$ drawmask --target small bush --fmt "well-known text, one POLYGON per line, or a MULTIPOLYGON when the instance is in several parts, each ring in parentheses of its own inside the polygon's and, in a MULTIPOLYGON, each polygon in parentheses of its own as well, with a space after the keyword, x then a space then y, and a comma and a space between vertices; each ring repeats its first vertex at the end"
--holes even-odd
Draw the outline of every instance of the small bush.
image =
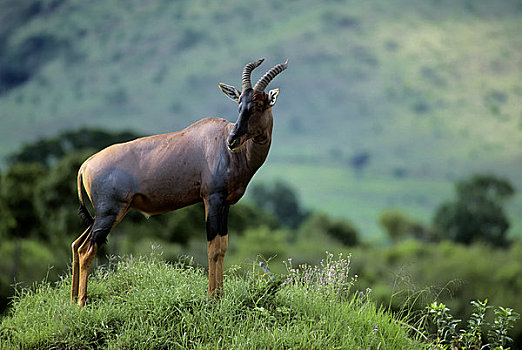
POLYGON ((333 219, 323 214, 312 214, 302 225, 298 233, 297 232, 298 239, 305 238, 320 237, 324 235, 332 239, 334 246, 340 243, 345 246, 355 246, 360 243, 358 231, 352 223, 344 219, 333 219))
POLYGON ((287 266, 288 274, 284 283, 300 287, 305 288, 311 291, 331 292, 340 297, 348 295, 357 279, 357 275, 350 275, 350 256, 345 258, 341 252, 335 260, 333 254, 327 252, 327 258, 321 260, 319 266, 314 266, 302 264, 294 268, 292 265, 292 259, 288 258, 286 266, 287 266))
POLYGON ((487 298, 483 301, 470 301, 473 307, 473 311, 467 323, 467 327, 458 328, 462 320, 455 319, 445 304, 436 301, 427 306, 427 315, 435 328, 435 333, 427 335, 432 338, 435 349, 445 349, 449 346, 452 349, 492 349, 497 350, 510 349, 506 346, 513 340, 508 335, 508 331, 512 328, 514 324, 518 319, 519 315, 509 308, 499 307, 494 310, 495 318, 492 324, 486 322, 486 311, 492 307, 487 306, 487 298), (490 342, 485 344, 486 340, 490 342))

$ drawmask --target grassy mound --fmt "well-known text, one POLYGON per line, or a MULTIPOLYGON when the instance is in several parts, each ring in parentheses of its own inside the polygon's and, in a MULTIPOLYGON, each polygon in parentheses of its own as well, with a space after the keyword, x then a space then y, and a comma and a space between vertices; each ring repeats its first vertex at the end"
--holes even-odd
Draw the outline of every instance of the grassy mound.
POLYGON ((207 277, 203 269, 184 264, 169 265, 156 257, 119 259, 110 269, 98 268, 90 278, 88 305, 82 310, 69 302, 70 275, 55 285, 45 282, 23 291, 16 297, 9 315, 4 318, 0 326, 0 348, 73 349, 184 349, 191 348, 258 349, 262 348, 287 349, 418 349, 424 346, 410 337, 406 329, 391 316, 357 293, 346 293, 347 284, 338 284, 331 272, 318 278, 310 278, 317 268, 300 275, 294 271, 293 277, 278 282, 256 272, 256 267, 246 274, 241 274, 232 269, 225 275, 225 296, 215 303, 206 297, 207 277))

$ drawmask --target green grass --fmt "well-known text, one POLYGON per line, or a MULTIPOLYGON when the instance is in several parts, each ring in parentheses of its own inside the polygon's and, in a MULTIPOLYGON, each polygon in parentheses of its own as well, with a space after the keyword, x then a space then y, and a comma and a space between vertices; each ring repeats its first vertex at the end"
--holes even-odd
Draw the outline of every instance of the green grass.
POLYGON ((257 273, 255 266, 246 276, 229 269, 225 276, 225 296, 217 302, 209 301, 206 295, 207 279, 203 270, 186 265, 170 265, 160 261, 157 257, 118 259, 110 269, 98 268, 90 279, 88 304, 83 310, 69 303, 70 275, 54 285, 44 282, 21 292, 14 301, 12 308, 0 325, 0 348, 63 349, 205 349, 213 348, 240 349, 421 349, 424 345, 413 339, 401 322, 366 299, 337 293, 328 289, 319 290, 310 286, 287 283, 275 290, 267 277, 257 273))

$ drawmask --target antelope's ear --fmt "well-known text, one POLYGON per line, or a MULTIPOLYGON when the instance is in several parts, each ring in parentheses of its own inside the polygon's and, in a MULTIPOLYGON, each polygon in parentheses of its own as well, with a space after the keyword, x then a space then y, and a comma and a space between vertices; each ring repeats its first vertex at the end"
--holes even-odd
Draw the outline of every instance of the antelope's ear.
POLYGON ((277 89, 273 89, 269 91, 269 104, 271 107, 275 105, 277 97, 280 91, 278 87, 277 89))
POLYGON ((219 83, 219 87, 224 94, 228 97, 233 100, 237 103, 239 102, 239 98, 241 94, 241 92, 236 88, 227 84, 219 83))

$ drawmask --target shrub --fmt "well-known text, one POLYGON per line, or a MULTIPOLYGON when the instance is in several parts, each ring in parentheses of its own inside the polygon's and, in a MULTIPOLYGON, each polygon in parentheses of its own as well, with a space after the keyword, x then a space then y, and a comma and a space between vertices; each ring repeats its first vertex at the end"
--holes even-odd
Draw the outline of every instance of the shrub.
POLYGON ((288 258, 286 263, 287 271, 287 276, 284 283, 306 288, 311 291, 330 292, 339 297, 347 296, 359 276, 350 274, 350 256, 344 257, 341 252, 335 260, 332 253, 326 252, 326 259, 321 260, 319 266, 312 266, 307 264, 303 264, 293 267, 292 262, 292 258, 288 258))
POLYGON ((499 307, 494 310, 495 316, 494 322, 491 324, 485 320, 487 310, 492 307, 487 306, 488 300, 482 301, 478 300, 470 302, 473 307, 472 313, 467 323, 467 327, 458 328, 462 320, 455 319, 445 304, 436 301, 427 306, 427 315, 429 319, 435 327, 435 333, 427 336, 433 338, 433 344, 436 349, 445 349, 449 346, 453 349, 492 349, 496 350, 509 349, 507 346, 512 340, 508 335, 508 331, 513 327, 514 323, 518 320, 519 315, 509 308, 499 307), (486 340, 490 342, 485 344, 486 340))
POLYGON ((285 256, 288 252, 288 231, 284 230, 272 230, 266 226, 262 226, 260 227, 247 229, 241 237, 237 239, 236 252, 233 257, 234 258, 240 261, 244 261, 246 259, 251 259, 255 260, 258 256, 268 259, 285 256))
POLYGON ((442 233, 443 237, 459 243, 470 244, 477 241, 482 241, 497 246, 503 246, 507 245, 506 233, 510 225, 503 208, 504 202, 514 195, 515 189, 508 180, 491 175, 477 175, 456 184, 457 197, 455 201, 444 203, 439 207, 435 214, 434 223, 442 233))
POLYGON ((254 184, 249 191, 249 198, 260 208, 265 211, 274 215, 281 224, 289 228, 295 229, 307 218, 308 214, 301 206, 296 191, 289 185, 280 181, 276 181, 273 185, 259 184, 254 184))
MULTIPOLYGON (((398 312, 407 309, 414 313, 423 309, 425 305, 435 300, 443 303, 452 310, 456 318, 465 320, 472 311, 468 300, 488 300, 491 304, 508 306, 517 311, 522 310, 522 302, 520 298, 522 294, 522 242, 515 242, 508 250, 477 244, 465 246, 446 241, 436 244, 409 240, 386 248, 352 247, 352 270, 359 275, 358 286, 362 288, 370 287, 373 291, 372 296, 377 302, 398 312)), ((517 322, 511 331, 511 335, 518 343, 522 338, 522 323, 517 322)))
POLYGON ((299 239, 301 236, 308 237, 318 236, 320 237, 324 234, 334 240, 333 245, 339 245, 335 243, 340 243, 345 246, 356 246, 359 242, 358 232, 354 225, 345 219, 333 219, 324 214, 314 214, 304 222, 298 233, 299 239))
POLYGON ((381 211, 378 221, 379 225, 383 228, 392 242, 396 243, 407 238, 413 238, 425 241, 434 241, 439 240, 435 230, 425 226, 421 223, 408 217, 398 210, 392 209, 381 211))

